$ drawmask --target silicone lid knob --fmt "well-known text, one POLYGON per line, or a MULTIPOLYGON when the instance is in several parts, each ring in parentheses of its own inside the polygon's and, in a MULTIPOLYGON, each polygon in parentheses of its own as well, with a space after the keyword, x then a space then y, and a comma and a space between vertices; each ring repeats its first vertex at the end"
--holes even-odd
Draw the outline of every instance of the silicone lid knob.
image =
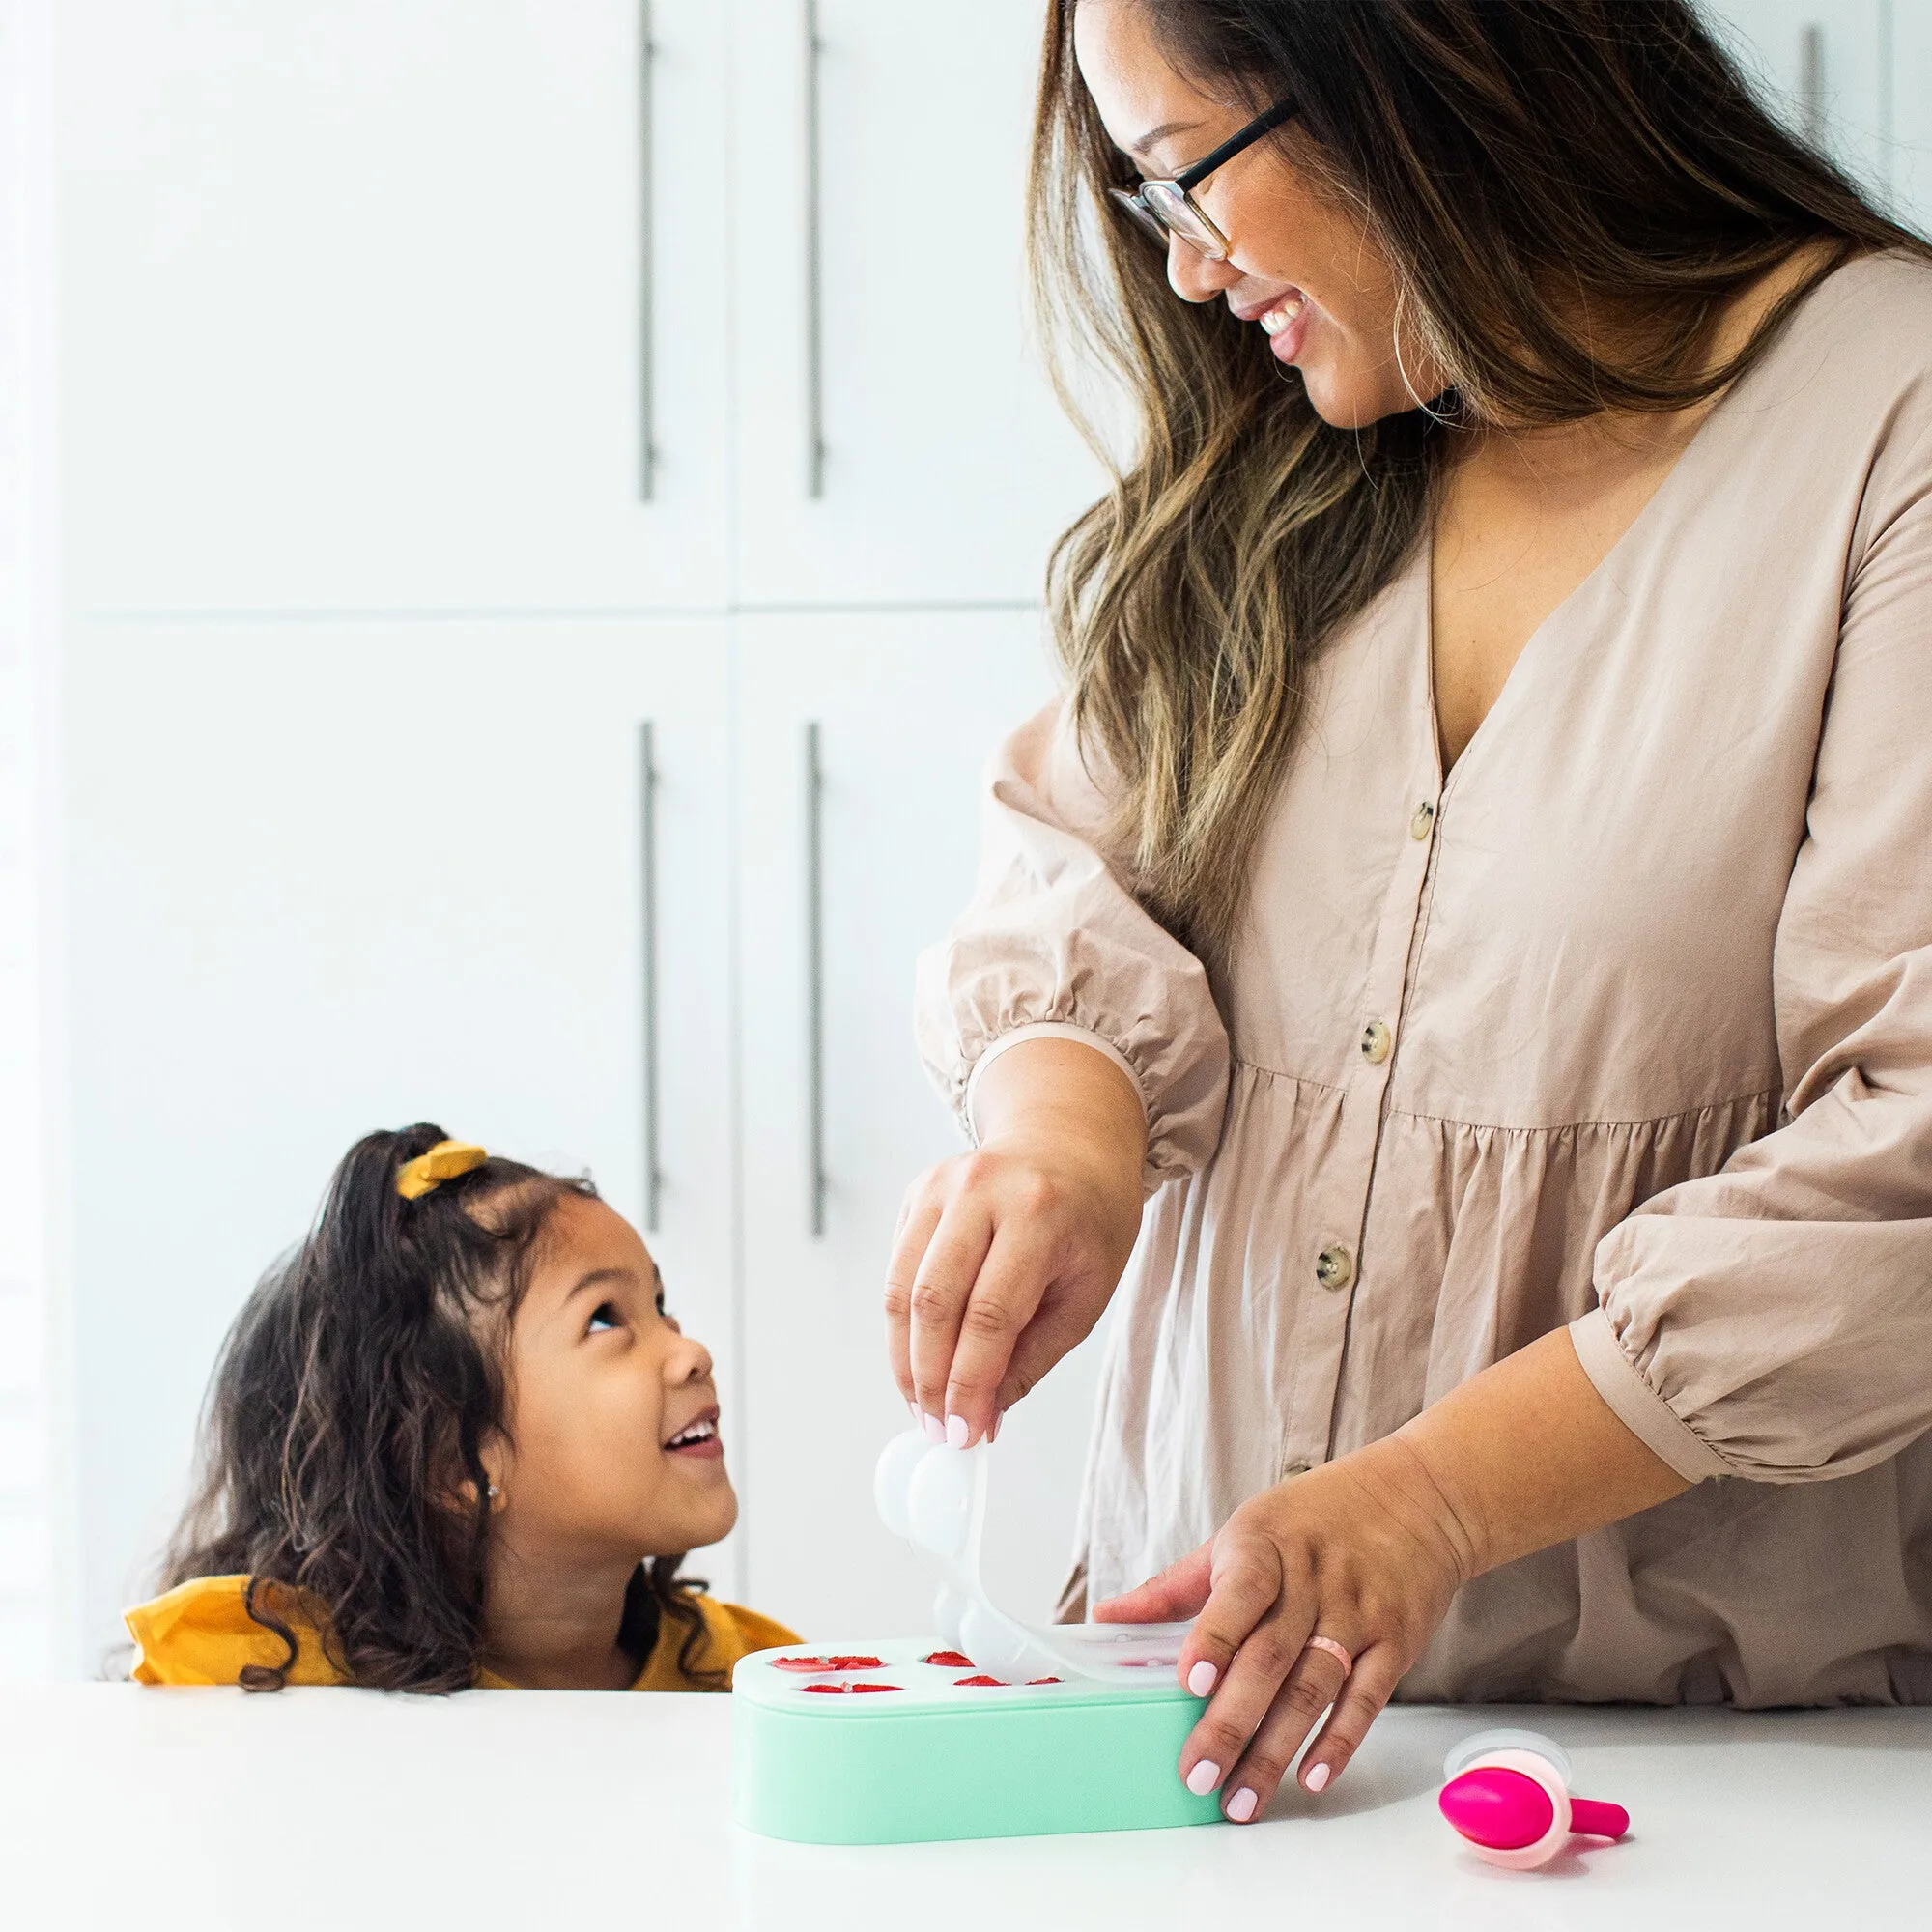
POLYGON ((1551 1829, 1555 1812, 1549 1797, 1529 1776, 1498 1767, 1483 1767, 1459 1775, 1442 1788, 1437 1801, 1443 1816, 1458 1833, 1474 1844, 1496 1850, 1517 1850, 1534 1844, 1551 1829))

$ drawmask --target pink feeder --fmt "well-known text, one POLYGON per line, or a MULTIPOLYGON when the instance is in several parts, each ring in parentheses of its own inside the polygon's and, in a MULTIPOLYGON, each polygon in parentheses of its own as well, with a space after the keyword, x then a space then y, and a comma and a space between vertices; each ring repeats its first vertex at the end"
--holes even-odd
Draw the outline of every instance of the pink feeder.
POLYGON ((1442 1815, 1486 1861, 1523 1870, 1542 1865, 1563 1848, 1573 1833, 1608 1839, 1624 1837, 1630 1827, 1629 1813, 1616 1804, 1571 1798, 1568 1787, 1572 1770, 1566 1753, 1550 1739, 1531 1731, 1498 1730, 1476 1734, 1452 1749, 1444 1766, 1446 1781, 1437 1799, 1442 1815))

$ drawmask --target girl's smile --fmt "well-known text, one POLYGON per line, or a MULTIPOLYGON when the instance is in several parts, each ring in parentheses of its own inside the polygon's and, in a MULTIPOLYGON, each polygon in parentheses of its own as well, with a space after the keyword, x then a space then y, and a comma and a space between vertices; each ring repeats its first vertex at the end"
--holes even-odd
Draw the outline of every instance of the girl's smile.
POLYGON ((723 1463, 724 1447, 718 1429, 720 1410, 714 1403, 679 1430, 663 1445, 667 1454, 684 1460, 702 1460, 723 1463))

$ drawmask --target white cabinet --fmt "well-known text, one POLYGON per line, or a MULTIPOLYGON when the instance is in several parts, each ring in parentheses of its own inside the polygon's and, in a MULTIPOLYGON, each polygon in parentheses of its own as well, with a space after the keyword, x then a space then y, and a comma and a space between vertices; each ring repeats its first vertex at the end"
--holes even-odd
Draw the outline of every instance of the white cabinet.
POLYGON ((1932 233, 1932 0, 1702 0, 1703 8, 1799 129, 1815 132, 1834 157, 1888 200, 1901 220, 1932 233))
POLYGON ((736 0, 733 61, 736 127, 737 597, 745 606, 1036 602, 1053 538, 1100 489, 1100 471, 1056 407, 1026 329, 1022 236, 1024 176, 1043 15, 1040 0, 979 0, 969 13, 896 0, 736 0))
MULTIPOLYGON (((971 894, 979 842, 978 776, 1000 737, 1047 698, 1052 684, 1034 613, 876 614, 740 619, 740 923, 746 1199, 744 1249, 750 1455, 747 1463, 749 1587, 756 1605, 812 1634, 854 1638, 926 1628, 935 1578, 875 1518, 869 1480, 878 1450, 908 1419, 883 1366, 882 1285, 900 1196, 920 1168, 961 1149, 958 1131, 926 1081, 911 1040, 913 957, 944 931, 971 894)), ((1012 1412, 997 1455, 987 1561, 997 1591, 1016 1609, 1047 1616, 1066 1564, 1099 1346, 1092 1342, 1012 1412)))
MULTIPOLYGON (((636 622, 95 623, 77 627, 68 649, 67 746, 81 1460, 89 1646, 106 1646, 180 1500, 197 1404, 223 1329, 263 1267, 303 1232, 330 1166, 360 1132, 421 1118, 535 1161, 588 1168, 621 1212, 644 1217, 648 1139, 645 939, 654 937, 660 1256, 675 1309, 718 1355, 729 1451, 746 1511, 739 1536, 693 1564, 718 1587, 816 1634, 854 1636, 924 1627, 932 1578, 872 1516, 870 1465, 904 1419, 884 1366, 879 1301, 898 1196, 915 1171, 961 1145, 910 1040, 911 963, 969 896, 978 848, 978 773, 1000 735, 1045 699, 1052 686, 1033 613, 935 613, 636 622), (654 759, 655 923, 643 910, 642 724, 654 759), (808 726, 816 726, 818 784, 808 787, 808 726)), ((1044 1616, 1065 1565, 1099 1346, 1094 1343, 1013 1412, 1001 1447, 987 1563, 1003 1598, 1044 1616)))
POLYGON ((1890 77, 1887 53, 1888 18, 1895 6, 1914 7, 1920 0, 1702 0, 1703 9, 1752 75, 1762 81, 1793 128, 1821 143, 1835 160, 1883 196, 1890 186, 1892 165, 1889 134, 1890 77))
POLYGON ((986 0, 966 35, 947 14, 888 0, 338 0, 321 9, 293 0, 63 0, 61 172, 68 580, 78 609, 142 612, 694 611, 747 605, 1031 602, 1052 539, 1099 487, 1099 471, 1054 403, 1026 328, 1021 227, 1027 140, 1042 12, 1037 0, 986 0))
MULTIPOLYGON (((977 846, 976 773, 997 738, 1049 689, 1035 613, 1048 546, 1100 481, 1028 349, 1020 217, 1040 0, 987 0, 971 31, 895 0, 490 0, 61 1, 59 165, 70 890, 80 1431, 88 1643, 104 1645, 181 1493, 196 1406, 225 1323, 266 1264, 303 1231, 330 1165, 361 1131, 420 1118, 531 1158, 587 1165, 625 1213, 643 1214, 646 1116, 639 725, 651 720, 657 762, 660 1247, 673 1303, 717 1352, 745 1528, 696 1564, 725 1592, 816 1631, 923 1627, 929 1580, 872 1520, 870 1463, 900 1419, 881 1356, 880 1280, 899 1192, 916 1169, 958 1145, 909 1042, 911 963, 968 895, 977 846), (820 724, 823 1235, 810 1234, 803 724, 820 724)), ((1028 1479, 996 1507, 991 1563, 1008 1597, 1044 1613, 1069 1544, 1093 1350, 1013 1417, 1003 1463, 1028 1479)))
POLYGON ((724 18, 718 0, 60 0, 61 248, 69 585, 79 609, 224 611, 718 608, 726 591, 724 18))
MULTIPOLYGON (((646 1091, 641 724, 653 725, 659 1231, 650 1236, 675 1309, 718 1355, 729 1447, 743 1453, 732 1246, 734 1155, 729 1093, 726 647, 721 620, 683 623, 94 624, 71 637, 66 677, 78 1369, 88 1642, 98 1653, 166 1528, 185 1473, 196 1406, 225 1326, 265 1265, 304 1232, 333 1163, 362 1132, 426 1118, 519 1157, 591 1171, 608 1199, 635 1220, 645 1206, 646 1091)), ((729 1548, 700 1564, 726 1595, 738 1584, 729 1548)))

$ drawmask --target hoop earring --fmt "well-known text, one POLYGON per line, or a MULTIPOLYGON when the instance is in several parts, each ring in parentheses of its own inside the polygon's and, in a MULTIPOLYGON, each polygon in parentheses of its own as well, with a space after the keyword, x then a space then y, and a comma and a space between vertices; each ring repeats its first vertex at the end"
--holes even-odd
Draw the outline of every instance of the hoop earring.
POLYGON ((1432 399, 1421 395, 1404 364, 1401 346, 1401 335, 1409 301, 1407 290, 1398 288, 1396 299, 1396 308, 1391 336, 1391 349, 1403 384, 1422 413, 1437 426, 1448 426, 1451 419, 1432 406, 1432 399))

